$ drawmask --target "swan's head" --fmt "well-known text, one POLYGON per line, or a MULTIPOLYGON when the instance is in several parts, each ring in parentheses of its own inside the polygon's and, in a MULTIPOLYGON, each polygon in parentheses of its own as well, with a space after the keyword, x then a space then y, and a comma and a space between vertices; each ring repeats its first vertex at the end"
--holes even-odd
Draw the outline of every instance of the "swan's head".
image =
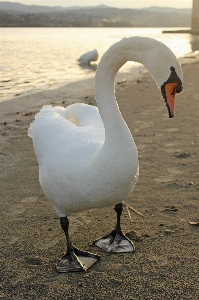
POLYGON ((157 84, 161 91, 169 113, 169 117, 174 117, 174 104, 176 93, 180 93, 182 90, 182 80, 183 76, 181 67, 174 53, 163 43, 152 38, 136 36, 135 37, 125 38, 111 46, 109 50, 105 52, 98 66, 96 74, 96 85, 99 83, 99 89, 97 85, 95 90, 100 92, 101 94, 101 82, 105 81, 109 83, 107 73, 113 82, 112 78, 114 79, 116 74, 118 71, 126 61, 134 61, 143 64, 147 69, 154 80, 157 84))
POLYGON ((174 115, 174 104, 176 93, 180 93, 181 92, 183 88, 181 79, 178 76, 176 72, 175 67, 171 66, 170 68, 171 72, 169 77, 167 81, 162 84, 161 89, 162 95, 164 99, 168 110, 169 116, 171 119, 174 115))
POLYGON ((145 48, 141 55, 144 53, 144 64, 155 81, 160 89, 168 110, 169 116, 171 119, 174 115, 174 105, 176 94, 181 92, 183 88, 182 83, 183 76, 181 67, 176 57, 172 51, 166 45, 159 41, 149 38, 145 38, 144 48, 145 48))

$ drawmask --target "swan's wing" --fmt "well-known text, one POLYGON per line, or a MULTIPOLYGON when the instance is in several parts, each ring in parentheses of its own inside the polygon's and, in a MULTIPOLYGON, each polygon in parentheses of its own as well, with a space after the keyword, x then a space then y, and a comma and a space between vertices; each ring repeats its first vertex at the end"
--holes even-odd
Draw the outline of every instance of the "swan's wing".
POLYGON ((35 120, 29 127, 28 134, 33 140, 33 142, 35 153, 40 164, 41 164, 44 158, 52 159, 56 156, 60 156, 60 160, 65 158, 68 156, 71 160, 76 159, 80 160, 91 157, 97 153, 104 143, 105 134, 103 124, 97 108, 89 105, 79 103, 71 105, 66 108, 60 107, 44 106, 38 114, 36 115, 35 120))

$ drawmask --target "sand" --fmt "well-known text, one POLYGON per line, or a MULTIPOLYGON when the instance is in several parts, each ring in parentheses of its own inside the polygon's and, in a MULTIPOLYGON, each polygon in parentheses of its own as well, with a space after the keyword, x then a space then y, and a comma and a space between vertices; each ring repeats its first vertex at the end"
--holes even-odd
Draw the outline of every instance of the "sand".
POLYGON ((24 96, 20 98, 1 103, 0 136, 1 179, 0 190, 1 212, 1 276, 2 280, 0 299, 47 299, 51 300, 58 299, 134 299, 138 300, 155 299, 167 300, 199 299, 199 220, 199 76, 199 64, 184 64, 184 92, 177 95, 174 118, 170 119, 160 93, 156 85, 148 74, 143 75, 139 80, 135 79, 116 85, 116 93, 120 109, 133 135, 139 151, 140 173, 135 189, 126 201, 144 215, 142 217, 132 212, 132 223, 125 209, 122 216, 122 227, 135 244, 136 252, 132 254, 122 254, 110 255, 91 245, 93 240, 111 231, 115 224, 115 213, 112 207, 87 211, 70 216, 70 233, 75 245, 81 249, 87 250, 101 256, 101 260, 86 273, 57 274, 54 266, 65 250, 65 239, 59 224, 59 219, 52 205, 42 192, 38 178, 38 164, 33 151, 32 141, 27 135, 27 129, 35 114, 43 104, 67 105, 75 101, 95 104, 93 80, 73 84, 76 88, 76 95, 69 86, 24 96))

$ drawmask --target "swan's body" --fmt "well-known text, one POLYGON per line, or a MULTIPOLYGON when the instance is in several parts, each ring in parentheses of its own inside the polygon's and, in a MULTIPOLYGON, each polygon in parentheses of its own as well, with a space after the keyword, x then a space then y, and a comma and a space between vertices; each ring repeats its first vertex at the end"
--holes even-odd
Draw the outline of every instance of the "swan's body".
POLYGON ((39 163, 39 178, 41 186, 45 194, 53 203, 60 217, 70 213, 85 210, 96 207, 101 207, 113 205, 118 203, 127 197, 133 188, 137 177, 138 163, 138 157, 135 144, 125 123, 123 124, 125 132, 117 139, 112 138, 111 144, 105 142, 105 132, 103 123, 96 107, 83 104, 74 104, 64 108, 60 107, 44 106, 36 118, 30 128, 29 135, 33 135, 34 147, 39 163))
POLYGON ((174 55, 165 45, 153 39, 138 37, 132 37, 121 41, 113 45, 103 56, 97 68, 95 84, 96 99, 98 108, 83 104, 74 104, 64 108, 60 107, 44 106, 36 116, 35 120, 30 126, 29 135, 33 140, 34 148, 39 164, 39 178, 41 186, 45 194, 53 203, 60 218, 65 217, 68 213, 86 210, 92 208, 109 206, 122 202, 132 191, 136 182, 138 174, 138 153, 132 136, 119 110, 114 93, 114 82, 115 76, 121 66, 128 60, 133 60, 144 64, 162 91, 171 118, 173 114, 173 105, 174 97, 172 93, 180 92, 182 88, 182 73, 181 68, 174 55), (164 88, 168 83, 169 89, 164 88))
POLYGON ((88 52, 87 52, 80 56, 78 60, 80 64, 90 64, 91 61, 97 61, 98 57, 98 53, 96 49, 95 49, 93 50, 92 50, 88 52))

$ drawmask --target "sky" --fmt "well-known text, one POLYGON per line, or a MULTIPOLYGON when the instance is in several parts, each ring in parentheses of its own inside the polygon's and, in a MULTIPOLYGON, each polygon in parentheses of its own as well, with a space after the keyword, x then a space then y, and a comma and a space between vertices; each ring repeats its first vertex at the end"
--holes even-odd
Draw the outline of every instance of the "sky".
POLYGON ((193 0, 139 0, 87 0, 9 0, 5 1, 8 2, 17 2, 23 4, 29 5, 56 6, 61 6, 65 7, 74 6, 94 6, 102 4, 109 6, 121 8, 138 8, 154 6, 163 6, 167 7, 184 8, 191 8, 193 0))

